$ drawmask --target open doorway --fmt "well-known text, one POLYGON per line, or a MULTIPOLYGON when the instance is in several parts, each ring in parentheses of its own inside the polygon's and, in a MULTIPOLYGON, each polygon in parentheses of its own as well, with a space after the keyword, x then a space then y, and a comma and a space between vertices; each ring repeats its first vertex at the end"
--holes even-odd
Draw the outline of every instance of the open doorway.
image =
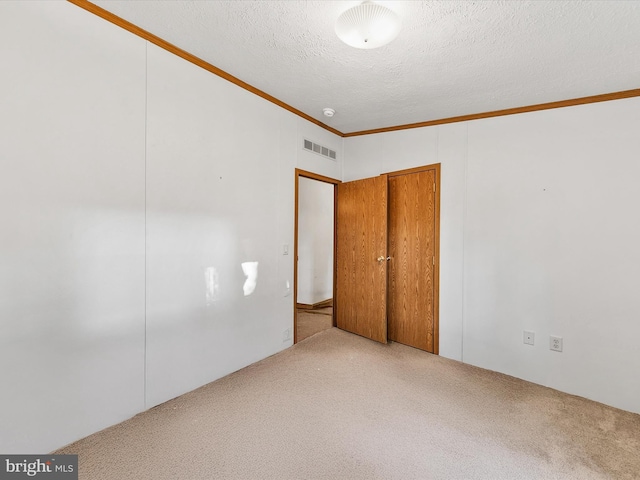
POLYGON ((294 342, 300 341, 335 325, 333 310, 334 289, 335 241, 335 185, 340 181, 296 169, 295 245, 294 280, 295 310, 294 319, 294 342))

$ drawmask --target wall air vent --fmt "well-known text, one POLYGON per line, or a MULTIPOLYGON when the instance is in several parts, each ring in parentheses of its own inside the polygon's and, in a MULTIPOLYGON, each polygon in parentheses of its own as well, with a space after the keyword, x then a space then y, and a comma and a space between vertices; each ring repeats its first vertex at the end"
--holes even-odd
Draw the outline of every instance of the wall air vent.
POLYGON ((335 151, 306 139, 303 139, 303 148, 311 152, 318 154, 335 161, 337 160, 337 155, 335 151))

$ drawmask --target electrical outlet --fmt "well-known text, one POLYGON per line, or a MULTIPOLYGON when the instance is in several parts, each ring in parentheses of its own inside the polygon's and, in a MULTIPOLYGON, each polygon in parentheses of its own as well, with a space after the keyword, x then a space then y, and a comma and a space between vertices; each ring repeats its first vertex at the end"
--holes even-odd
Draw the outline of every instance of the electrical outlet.
POLYGON ((550 336, 550 350, 560 352, 562 352, 563 348, 563 341, 562 337, 550 336))
POLYGON ((534 345, 535 333, 530 331, 524 331, 524 344, 530 345, 534 345))
POLYGON ((291 338, 291 328, 288 328, 283 331, 283 342, 289 341, 291 338))

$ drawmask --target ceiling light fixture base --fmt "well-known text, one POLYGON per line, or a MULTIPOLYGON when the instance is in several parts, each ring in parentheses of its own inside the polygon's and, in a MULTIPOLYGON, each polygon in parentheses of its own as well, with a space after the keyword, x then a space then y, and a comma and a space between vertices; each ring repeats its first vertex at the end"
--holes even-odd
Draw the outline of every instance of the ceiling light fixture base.
POLYGON ((387 7, 366 0, 361 4, 347 10, 338 17, 335 27, 336 34, 346 44, 356 48, 365 49, 372 49, 386 45, 396 38, 400 30, 401 22, 397 14, 387 7))

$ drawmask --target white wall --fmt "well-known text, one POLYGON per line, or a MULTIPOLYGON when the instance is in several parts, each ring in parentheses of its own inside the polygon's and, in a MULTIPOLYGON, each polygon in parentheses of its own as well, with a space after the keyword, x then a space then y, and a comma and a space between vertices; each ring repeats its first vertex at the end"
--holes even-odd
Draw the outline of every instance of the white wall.
POLYGON ((43 454, 290 346, 282 335, 293 324, 293 255, 282 255, 282 244, 293 245, 295 167, 330 176, 340 175, 342 161, 324 163, 302 152, 303 135, 333 148, 342 156, 342 139, 278 107, 176 57, 67 2, 0 2, 0 51, 3 61, 0 82, 0 166, 0 211, 0 365, 4 374, 0 407, 0 452, 43 454), (242 262, 259 262, 256 289, 245 297, 242 262))
POLYGON ((640 308, 637 269, 640 264, 640 216, 637 211, 640 204, 640 98, 478 121, 469 125, 467 211, 465 227, 465 300, 464 361, 509 374, 635 412, 640 412, 640 345, 640 308), (549 351, 549 334, 564 338, 564 353, 549 351), (522 333, 524 329, 536 332, 536 346, 523 345, 522 333))
MULTIPOLYGON (((147 220, 147 406, 153 406, 263 358, 289 345, 290 341, 283 343, 283 330, 290 327, 291 297, 284 297, 284 285, 272 280, 278 277, 279 245, 287 240, 280 237, 278 210, 287 206, 284 194, 293 188, 278 189, 279 174, 293 159, 285 160, 280 153, 280 120, 287 112, 153 45, 148 46, 147 220), (256 289, 246 296, 243 287, 246 279, 242 267, 243 262, 258 262, 256 289)), ((295 143, 295 129, 287 140, 295 143)))
POLYGON ((144 408, 144 142, 145 42, 67 3, 46 2, 0 2, 0 184, 0 369, 3 373, 0 400, 0 451, 8 453, 43 453, 134 415, 144 408))
POLYGON ((312 305, 333 298, 333 261, 334 227, 334 185, 303 177, 299 177, 298 198, 298 279, 297 302, 312 305))
POLYGON ((637 267, 640 263, 640 223, 636 208, 640 201, 637 179, 640 174, 640 98, 629 99, 378 135, 345 139, 345 179, 354 179, 426 163, 442 162, 441 353, 445 356, 508 374, 640 414, 640 348, 636 340, 640 335, 637 267), (549 351, 549 334, 564 338, 563 353, 549 351), (523 329, 536 332, 535 347, 523 344, 523 329))

